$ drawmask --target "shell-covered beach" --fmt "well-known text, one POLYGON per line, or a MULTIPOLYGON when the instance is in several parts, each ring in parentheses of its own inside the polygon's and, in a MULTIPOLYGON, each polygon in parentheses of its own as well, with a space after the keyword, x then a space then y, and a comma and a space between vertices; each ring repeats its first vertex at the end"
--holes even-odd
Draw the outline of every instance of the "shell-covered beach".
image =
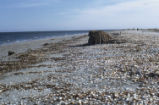
MULTIPOLYGON (((118 39, 120 43, 114 43, 91 45, 87 45, 88 41, 88 35, 74 36, 67 38, 52 39, 48 39, 44 41, 35 41, 38 47, 34 45, 34 41, 27 43, 31 46, 27 49, 26 44, 16 44, 11 46, 13 49, 18 48, 26 48, 22 51, 15 51, 16 53, 8 57, 4 54, 0 54, 1 55, 0 64, 0 104, 9 105, 17 104, 26 105, 46 105, 59 104, 65 105, 76 104, 83 105, 92 104, 121 105, 127 104, 132 105, 157 105, 159 102, 159 33, 155 32, 148 31, 142 30, 121 30, 123 31, 109 32, 109 33, 113 38, 118 39), (119 35, 115 35, 114 33, 120 33, 119 35)), ((7 48, 6 46, 2 46, 0 49, 7 48)), ((1 53, 5 53, 8 51, 2 51, 1 53)))

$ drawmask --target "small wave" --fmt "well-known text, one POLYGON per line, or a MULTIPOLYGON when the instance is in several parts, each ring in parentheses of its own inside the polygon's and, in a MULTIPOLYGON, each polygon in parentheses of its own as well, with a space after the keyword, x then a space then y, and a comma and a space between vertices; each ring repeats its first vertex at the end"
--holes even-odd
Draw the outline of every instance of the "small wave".
POLYGON ((88 32, 86 31, 62 31, 56 32, 58 31, 55 31, 51 32, 37 32, 36 34, 33 32, 25 32, 13 33, 15 32, 11 33, 4 33, 2 34, 0 33, 1 36, 0 45, 8 44, 17 43, 28 41, 40 39, 51 38, 61 37, 74 36, 88 34, 88 32))

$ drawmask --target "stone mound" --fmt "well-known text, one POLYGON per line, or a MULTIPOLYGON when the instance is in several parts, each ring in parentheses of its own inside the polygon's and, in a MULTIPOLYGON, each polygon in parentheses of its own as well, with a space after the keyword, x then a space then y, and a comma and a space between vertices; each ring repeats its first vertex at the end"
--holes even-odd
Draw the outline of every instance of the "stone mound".
POLYGON ((89 33, 89 37, 88 44, 90 45, 99 44, 103 44, 110 43, 108 42, 112 39, 109 34, 103 31, 90 31, 89 33))

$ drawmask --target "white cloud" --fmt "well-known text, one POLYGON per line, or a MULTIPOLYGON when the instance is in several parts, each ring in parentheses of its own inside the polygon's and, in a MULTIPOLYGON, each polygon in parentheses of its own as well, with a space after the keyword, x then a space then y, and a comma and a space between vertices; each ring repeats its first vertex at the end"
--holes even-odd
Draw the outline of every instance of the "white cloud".
POLYGON ((70 28, 71 26, 71 25, 76 28, 99 28, 128 28, 139 27, 144 28, 159 27, 159 13, 158 15, 159 7, 159 0, 134 0, 136 1, 131 1, 119 3, 118 4, 102 6, 98 8, 96 8, 90 7, 89 9, 81 10, 75 13, 77 15, 72 15, 72 17, 68 24, 70 24, 70 28))

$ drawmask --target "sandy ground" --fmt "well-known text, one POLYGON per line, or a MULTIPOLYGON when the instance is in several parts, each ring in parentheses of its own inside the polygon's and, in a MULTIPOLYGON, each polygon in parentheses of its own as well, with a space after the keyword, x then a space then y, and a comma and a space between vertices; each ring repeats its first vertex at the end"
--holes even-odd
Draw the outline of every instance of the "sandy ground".
MULTIPOLYGON (((127 42, 115 44, 117 43, 98 45, 84 46, 88 40, 88 36, 83 36, 64 39, 60 40, 56 43, 51 41, 49 45, 36 48, 30 51, 25 51, 12 56, 11 61, 1 61, 0 68, 3 72, 1 73, 0 84, 0 104, 21 104, 32 105, 36 104, 40 105, 63 104, 119 104, 139 104, 143 105, 147 104, 152 105, 159 103, 159 82, 158 84, 159 76, 159 72, 158 68, 159 62, 159 34, 154 32, 140 31, 122 31, 121 35, 117 36, 118 39, 123 39, 127 42)), ((38 45, 42 45, 46 42, 42 41, 43 43, 39 42, 38 45)))
POLYGON ((22 53, 27 51, 28 50, 33 50, 35 49, 40 48, 44 45, 42 44, 49 43, 56 43, 60 41, 72 38, 74 35, 68 35, 70 36, 56 37, 42 39, 32 40, 20 42, 14 42, 16 43, 8 44, 0 45, 0 60, 5 60, 3 59, 9 60, 13 58, 9 57, 8 56, 8 51, 14 51, 16 53, 22 53))

